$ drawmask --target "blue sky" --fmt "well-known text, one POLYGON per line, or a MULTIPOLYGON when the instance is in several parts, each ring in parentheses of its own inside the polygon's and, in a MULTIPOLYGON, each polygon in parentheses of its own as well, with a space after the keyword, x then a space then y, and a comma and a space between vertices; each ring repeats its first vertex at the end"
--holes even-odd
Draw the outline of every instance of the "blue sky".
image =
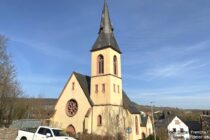
MULTIPOLYGON (((153 100, 157 106, 166 106, 186 108, 195 108, 210 109, 210 7, 210 0, 204 0, 125 0, 107 0, 112 23, 115 30, 115 35, 122 52, 122 70, 123 86, 130 98, 140 104, 148 104, 153 100)), ((68 78, 72 71, 76 71, 85 74, 90 75, 90 50, 97 37, 103 4, 103 0, 17 0, 0 0, 0 33, 9 38, 8 46, 8 50, 11 55, 17 71, 17 76, 26 95, 34 97, 41 96, 41 97, 54 98, 58 97, 68 78)))

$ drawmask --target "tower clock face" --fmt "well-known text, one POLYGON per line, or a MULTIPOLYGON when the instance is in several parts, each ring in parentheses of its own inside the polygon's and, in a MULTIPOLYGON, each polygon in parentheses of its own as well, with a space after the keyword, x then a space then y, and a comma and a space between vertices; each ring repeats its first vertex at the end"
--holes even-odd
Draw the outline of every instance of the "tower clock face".
POLYGON ((77 100, 71 99, 67 102, 66 107, 66 112, 67 116, 72 117, 77 113, 78 109, 78 105, 76 101, 77 100))

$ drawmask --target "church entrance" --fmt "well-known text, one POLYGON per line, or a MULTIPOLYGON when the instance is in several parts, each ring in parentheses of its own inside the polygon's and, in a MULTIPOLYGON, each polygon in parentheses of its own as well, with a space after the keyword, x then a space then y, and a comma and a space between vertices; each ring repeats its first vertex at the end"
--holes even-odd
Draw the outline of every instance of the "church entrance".
POLYGON ((142 140, 145 140, 146 137, 144 131, 142 134, 142 140))
POLYGON ((76 131, 74 126, 72 124, 68 126, 66 130, 67 134, 71 135, 69 136, 76 135, 76 131))

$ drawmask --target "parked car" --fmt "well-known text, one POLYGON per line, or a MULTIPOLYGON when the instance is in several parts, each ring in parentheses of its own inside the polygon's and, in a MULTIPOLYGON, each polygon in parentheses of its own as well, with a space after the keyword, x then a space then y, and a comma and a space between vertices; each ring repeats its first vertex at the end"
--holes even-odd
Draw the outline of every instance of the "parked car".
POLYGON ((19 130, 18 132, 18 135, 16 139, 17 140, 75 140, 77 139, 67 136, 67 134, 63 130, 56 128, 52 128, 45 126, 40 126, 36 129, 19 130))

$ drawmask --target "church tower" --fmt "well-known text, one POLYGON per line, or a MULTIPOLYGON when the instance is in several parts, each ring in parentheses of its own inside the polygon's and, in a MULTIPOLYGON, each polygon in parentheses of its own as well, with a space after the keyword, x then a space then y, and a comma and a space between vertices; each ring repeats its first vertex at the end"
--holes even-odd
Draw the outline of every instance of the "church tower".
POLYGON ((107 5, 106 0, 105 0, 102 15, 99 32, 98 33, 98 37, 91 50, 91 98, 93 102, 94 105, 122 105, 122 89, 121 68, 121 53, 120 48, 119 48, 113 33, 114 30, 111 24, 107 5))

